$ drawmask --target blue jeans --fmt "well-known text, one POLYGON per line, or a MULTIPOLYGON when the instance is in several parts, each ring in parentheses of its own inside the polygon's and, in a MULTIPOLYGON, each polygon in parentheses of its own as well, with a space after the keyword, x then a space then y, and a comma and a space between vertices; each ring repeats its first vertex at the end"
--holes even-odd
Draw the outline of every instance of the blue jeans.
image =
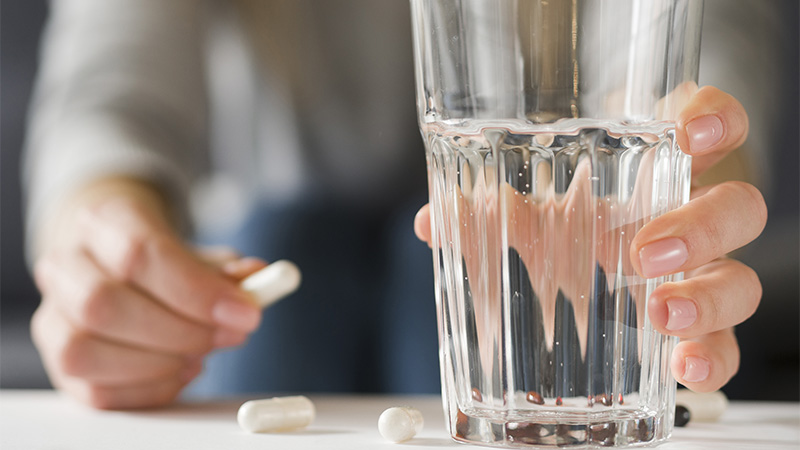
POLYGON ((213 395, 269 391, 439 393, 438 347, 431 250, 413 234, 413 218, 424 197, 415 202, 387 213, 322 201, 283 206, 262 207, 247 219, 237 234, 226 242, 247 255, 258 256, 267 260, 290 259, 299 266, 303 274, 302 285, 298 291, 265 310, 261 326, 244 347, 218 352, 209 358, 202 376, 188 389, 189 395, 213 395))

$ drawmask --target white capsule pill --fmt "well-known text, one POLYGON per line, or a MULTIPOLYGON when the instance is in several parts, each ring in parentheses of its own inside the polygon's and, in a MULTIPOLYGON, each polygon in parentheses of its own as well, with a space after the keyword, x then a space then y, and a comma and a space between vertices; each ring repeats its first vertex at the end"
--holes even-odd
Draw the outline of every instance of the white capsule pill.
POLYGON ((252 294, 261 308, 265 308, 281 298, 293 292, 299 287, 301 280, 301 273, 297 266, 292 262, 285 260, 280 260, 272 263, 263 269, 249 276, 241 282, 242 289, 252 294))
POLYGON ((252 433, 281 431, 307 427, 315 418, 315 409, 313 403, 306 396, 290 396, 248 401, 238 409, 237 420, 241 428, 252 433))
POLYGON ((688 409, 691 415, 691 422, 712 422, 718 420, 728 406, 728 400, 724 393, 720 391, 705 393, 698 393, 685 389, 679 389, 676 394, 676 405, 682 405, 688 409))
POLYGON ((380 434, 386 439, 392 442, 399 443, 410 439, 422 430, 424 422, 423 417, 420 411, 411 407, 393 407, 384 411, 379 418, 378 425, 380 434))

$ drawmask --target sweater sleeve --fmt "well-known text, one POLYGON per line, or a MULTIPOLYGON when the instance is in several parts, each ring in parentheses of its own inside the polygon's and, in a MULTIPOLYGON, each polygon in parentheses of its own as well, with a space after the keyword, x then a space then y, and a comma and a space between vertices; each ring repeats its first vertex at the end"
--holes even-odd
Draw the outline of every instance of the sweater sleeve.
POLYGON ((204 71, 203 2, 194 0, 57 0, 50 3, 50 14, 43 38, 40 67, 33 100, 23 164, 23 179, 26 202, 27 251, 29 259, 34 255, 34 235, 51 211, 72 192, 93 180, 116 175, 129 176, 149 181, 159 188, 175 208, 180 224, 187 225, 186 207, 189 185, 207 161, 207 104, 204 71))

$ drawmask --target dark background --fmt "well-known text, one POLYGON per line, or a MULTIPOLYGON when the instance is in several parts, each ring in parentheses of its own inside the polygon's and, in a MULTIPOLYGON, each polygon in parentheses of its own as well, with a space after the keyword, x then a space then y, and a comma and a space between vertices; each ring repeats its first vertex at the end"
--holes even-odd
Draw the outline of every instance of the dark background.
POLYGON ((20 170, 20 153, 24 140, 27 109, 37 65, 39 36, 47 11, 47 2, 43 0, 1 0, 0 5, 0 212, 1 216, 0 227, 0 388, 33 388, 48 387, 49 383, 30 339, 28 324, 32 313, 38 303, 39 298, 24 261, 23 250, 23 223, 21 205, 20 170))
MULTIPOLYGON (((800 251, 798 212, 800 135, 798 53, 798 0, 768 0, 780 10, 782 39, 778 51, 780 58, 774 65, 762 67, 766 71, 781 70, 784 82, 777 86, 760 86, 764 89, 780 89, 780 119, 769 125, 769 134, 778 147, 772 149, 775 155, 769 183, 776 194, 767 199, 770 212, 769 222, 763 236, 735 255, 759 272, 764 288, 762 304, 755 316, 737 328, 742 354, 741 371, 724 389, 730 397, 739 399, 800 400, 800 306, 800 266, 798 262, 800 251)), ((21 193, 19 176, 20 152, 24 141, 26 114, 37 63, 39 36, 47 11, 45 0, 0 1, 0 209, 2 216, 0 223, 0 388, 46 388, 49 384, 30 338, 28 324, 39 299, 24 262, 21 193)), ((746 27, 741 30, 744 39, 750 39, 746 27)), ((759 143, 750 143, 751 147, 758 148, 759 143)))

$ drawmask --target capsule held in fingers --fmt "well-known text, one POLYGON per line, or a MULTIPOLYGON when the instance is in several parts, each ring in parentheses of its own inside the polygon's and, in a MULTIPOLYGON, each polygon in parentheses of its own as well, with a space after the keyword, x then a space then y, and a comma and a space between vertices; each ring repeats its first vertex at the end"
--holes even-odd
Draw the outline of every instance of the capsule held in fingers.
POLYGON ((301 282, 301 273, 298 267, 290 261, 286 260, 280 260, 272 263, 244 279, 240 285, 242 289, 248 292, 255 298, 258 305, 262 308, 266 308, 278 300, 295 291, 299 286, 301 282))

